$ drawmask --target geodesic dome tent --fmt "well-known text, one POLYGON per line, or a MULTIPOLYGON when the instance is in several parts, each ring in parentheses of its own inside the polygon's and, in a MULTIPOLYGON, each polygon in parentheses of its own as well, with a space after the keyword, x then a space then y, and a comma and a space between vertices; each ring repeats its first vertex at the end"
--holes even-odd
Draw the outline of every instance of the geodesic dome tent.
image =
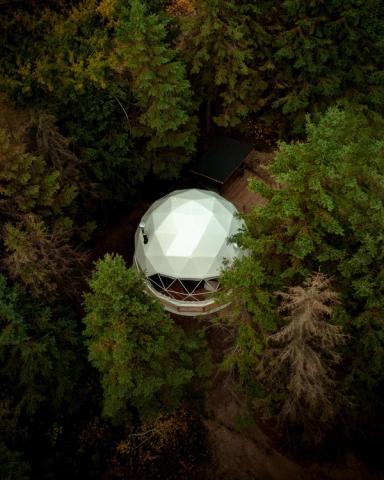
POLYGON ((214 192, 196 189, 175 191, 156 201, 148 210, 143 217, 135 235, 135 249, 134 262, 139 271, 145 275, 149 291, 161 300, 167 310, 184 315, 194 315, 210 313, 219 308, 214 301, 213 294, 220 289, 218 278, 225 260, 230 263, 236 257, 242 254, 242 250, 235 244, 227 240, 243 226, 243 221, 236 216, 237 211, 233 204, 214 192))

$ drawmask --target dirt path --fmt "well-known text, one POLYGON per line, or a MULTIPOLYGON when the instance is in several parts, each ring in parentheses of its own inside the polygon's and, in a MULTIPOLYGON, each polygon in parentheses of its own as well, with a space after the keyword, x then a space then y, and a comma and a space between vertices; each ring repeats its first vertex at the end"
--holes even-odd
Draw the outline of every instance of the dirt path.
POLYGON ((372 473, 352 455, 347 455, 343 462, 338 463, 320 464, 313 462, 306 465, 301 465, 294 459, 278 451, 273 440, 257 425, 245 431, 238 431, 235 425, 234 419, 239 412, 239 407, 236 401, 229 391, 222 384, 216 386, 209 396, 207 406, 210 410, 209 419, 204 422, 207 430, 208 441, 211 451, 211 462, 209 467, 207 480, 379 480, 383 478, 377 474, 372 473))
MULTIPOLYGON (((344 460, 337 463, 300 462, 280 449, 280 439, 273 427, 260 420, 255 419, 255 424, 248 428, 240 431, 235 420, 244 412, 244 408, 233 383, 223 372, 217 371, 211 388, 206 397, 205 405, 206 417, 204 424, 207 431, 207 442, 209 446, 211 459, 208 468, 207 480, 384 480, 382 476, 372 473, 357 459, 352 454, 346 455, 344 460)), ((212 352, 213 362, 218 366, 224 352, 229 346, 227 334, 220 329, 209 329, 208 339, 212 352)))
POLYGON ((208 479, 213 480, 278 480, 298 480, 304 478, 300 467, 282 455, 274 449, 269 439, 259 428, 255 427, 246 432, 237 430, 233 420, 239 411, 235 400, 225 391, 225 387, 219 387, 210 395, 209 402, 212 417, 204 422, 208 433, 208 442, 211 448, 211 464, 208 479))

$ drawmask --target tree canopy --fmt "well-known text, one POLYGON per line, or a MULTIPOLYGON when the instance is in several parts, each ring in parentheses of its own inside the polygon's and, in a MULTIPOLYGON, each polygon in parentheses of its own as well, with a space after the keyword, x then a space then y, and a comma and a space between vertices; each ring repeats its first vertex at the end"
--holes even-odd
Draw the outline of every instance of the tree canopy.
MULTIPOLYGON (((7 479, 98 478, 113 480, 138 477, 179 479, 221 476, 215 456, 223 446, 222 458, 244 453, 215 441, 217 430, 245 449, 253 434, 233 430, 233 420, 246 427, 244 419, 255 421, 279 451, 296 450, 302 464, 351 451, 370 466, 380 467, 383 422, 384 310, 384 2, 380 0, 59 0, 0 0, 0 438, 0 476, 7 479), (212 316, 184 318, 170 313, 146 291, 146 279, 132 266, 133 237, 145 209, 164 194, 186 187, 205 187, 209 184, 192 176, 191 167, 217 134, 245 141, 274 158, 266 169, 250 157, 245 166, 257 176, 249 181, 249 188, 264 198, 256 205, 246 205, 245 228, 232 239, 247 253, 232 265, 224 264, 217 300, 231 305, 212 316), (231 409, 242 411, 228 420, 231 409)), ((241 456, 237 467, 251 475, 241 456)))
MULTIPOLYGON (((203 372, 195 369, 193 355, 198 353, 199 345, 196 339, 188 338, 181 328, 177 327, 158 301, 146 293, 144 282, 133 268, 128 269, 121 256, 106 255, 104 259, 98 261, 90 283, 91 292, 85 295, 85 306, 87 314, 84 320, 86 325, 85 334, 88 338, 89 358, 92 364, 100 371, 104 394, 104 415, 120 421, 129 413, 144 420, 158 415, 162 409, 172 409, 178 406, 187 386, 195 376, 201 376, 203 372)), ((205 366, 202 358, 199 362, 199 368, 205 366)))
MULTIPOLYGON (((265 349, 267 333, 274 327, 264 321, 274 313, 276 302, 274 291, 292 287, 302 282, 314 271, 320 271, 332 276, 343 306, 337 310, 337 322, 341 322, 345 332, 351 339, 344 353, 345 368, 343 388, 353 395, 355 407, 368 398, 362 392, 366 392, 371 401, 381 402, 379 393, 382 378, 379 372, 383 364, 383 351, 381 321, 382 297, 383 213, 384 190, 383 125, 381 118, 361 110, 341 106, 330 108, 318 123, 307 119, 307 137, 305 141, 281 144, 275 160, 270 169, 279 183, 279 188, 273 188, 260 181, 252 180, 250 187, 268 199, 267 205, 255 207, 246 217, 247 229, 235 240, 250 251, 251 256, 241 260, 223 277, 229 296, 240 294, 246 315, 251 315, 252 330, 265 349)), ((243 316, 234 315, 232 322, 238 330, 238 342, 242 342, 241 329, 243 316)), ((253 359, 252 369, 256 373, 260 352, 253 359)))

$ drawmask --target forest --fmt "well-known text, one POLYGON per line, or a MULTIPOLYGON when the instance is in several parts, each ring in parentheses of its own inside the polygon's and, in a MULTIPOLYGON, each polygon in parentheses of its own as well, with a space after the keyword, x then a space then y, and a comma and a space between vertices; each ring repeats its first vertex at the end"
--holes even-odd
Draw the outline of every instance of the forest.
POLYGON ((151 480, 377 480, 384 475, 384 4, 383 0, 0 0, 0 478, 4 480, 50 479, 151 480), (245 227, 231 240, 248 253, 223 269, 216 301, 229 306, 211 315, 187 318, 169 313, 145 291, 144 279, 132 265, 134 235, 141 215, 154 200, 176 189, 193 186, 191 165, 219 134, 246 142, 269 158, 245 187, 263 200, 241 213, 245 227))

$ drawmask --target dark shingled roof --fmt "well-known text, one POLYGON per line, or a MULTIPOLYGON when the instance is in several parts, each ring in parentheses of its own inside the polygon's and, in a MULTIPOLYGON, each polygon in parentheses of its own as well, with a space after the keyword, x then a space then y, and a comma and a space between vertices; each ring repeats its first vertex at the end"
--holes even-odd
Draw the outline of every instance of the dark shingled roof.
POLYGON ((208 150, 204 153, 194 165, 191 171, 196 174, 207 178, 223 185, 241 165, 244 160, 253 148, 251 144, 232 139, 232 138, 221 136, 219 136, 214 138, 214 139, 208 150))

